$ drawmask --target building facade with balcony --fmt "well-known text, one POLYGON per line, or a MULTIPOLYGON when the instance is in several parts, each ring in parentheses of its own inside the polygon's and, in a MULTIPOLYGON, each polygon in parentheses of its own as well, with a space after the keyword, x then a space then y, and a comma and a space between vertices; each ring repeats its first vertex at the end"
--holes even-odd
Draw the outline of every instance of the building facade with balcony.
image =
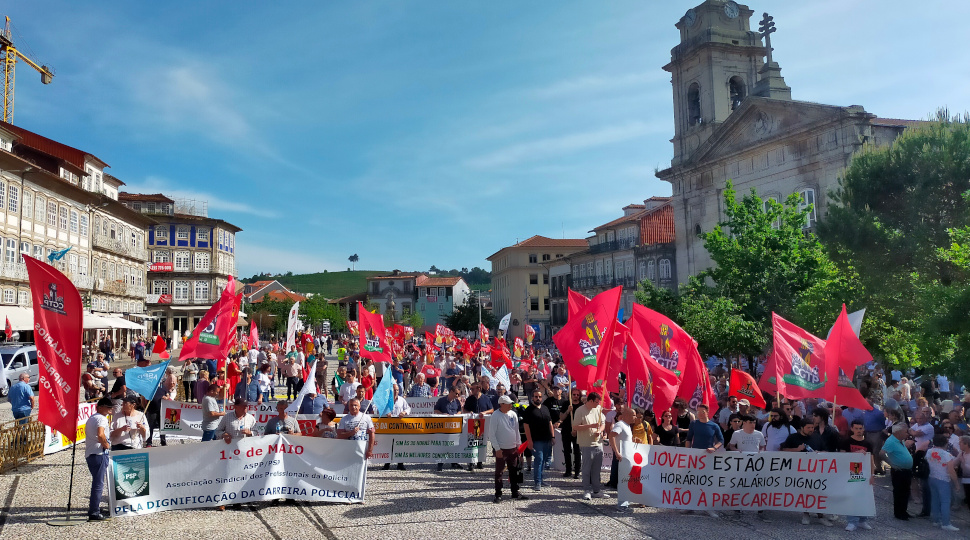
POLYGON ((660 233, 669 229, 672 235, 672 212, 669 197, 652 197, 641 204, 632 204, 623 208, 624 216, 592 229, 593 235, 587 239, 588 248, 569 257, 568 262, 571 266, 571 288, 590 298, 606 290, 619 286, 623 287, 620 306, 626 317, 631 311, 638 283, 645 279, 649 279, 659 286, 675 289, 674 250, 674 238, 668 235, 664 236, 660 233))
POLYGON ((380 276, 371 276, 367 278, 367 303, 377 306, 379 314, 384 315, 386 322, 399 320, 410 315, 414 311, 417 301, 418 281, 427 278, 424 273, 409 273, 395 270, 389 274, 380 276))
POLYGON ((153 222, 147 233, 148 264, 146 301, 149 312, 155 317, 152 330, 161 334, 183 336, 192 330, 223 291, 230 275, 235 275, 235 235, 242 229, 223 220, 208 217, 206 208, 187 203, 180 203, 161 194, 135 194, 121 192, 118 199, 131 209, 151 218, 153 222))
MULTIPOLYGON (((70 278, 79 290, 86 308, 91 311, 126 315, 143 322, 145 315, 144 292, 147 255, 144 249, 145 230, 152 220, 130 210, 115 199, 121 181, 103 173, 107 165, 95 156, 16 126, 0 122, 0 257, 0 305, 6 310, 30 308, 31 300, 26 271, 21 255, 28 255, 46 262, 51 253, 68 249, 65 255, 53 264, 70 278), (124 246, 104 241, 112 235, 121 243, 124 238, 124 246)), ((32 320, 32 312, 26 317, 16 317, 19 321, 32 320)))
POLYGON ((551 306, 549 274, 551 263, 588 248, 587 241, 582 239, 554 239, 537 235, 499 250, 486 259, 491 262, 493 314, 500 318, 511 312, 512 320, 508 330, 508 336, 524 338, 524 324, 539 325, 538 338, 549 339, 552 334, 551 306))
POLYGON ((415 282, 418 289, 417 300, 417 312, 423 317, 425 327, 432 327, 437 324, 443 324, 445 318, 453 313, 456 307, 463 305, 469 300, 470 288, 461 277, 446 277, 427 276, 415 282))

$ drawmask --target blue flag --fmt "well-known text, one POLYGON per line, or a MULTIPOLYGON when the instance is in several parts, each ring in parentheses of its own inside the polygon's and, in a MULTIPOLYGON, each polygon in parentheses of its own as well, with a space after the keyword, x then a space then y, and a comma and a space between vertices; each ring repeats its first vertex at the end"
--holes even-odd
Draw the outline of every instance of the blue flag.
POLYGON ((372 403, 379 416, 383 416, 393 409, 394 401, 393 387, 394 379, 391 375, 389 368, 385 365, 384 375, 374 392, 373 396, 372 403))
POLYGON ((149 400, 153 397, 168 366, 171 360, 164 363, 153 365, 143 368, 129 368, 125 373, 125 383, 127 388, 139 394, 149 400))
POLYGON ((56 251, 51 252, 47 257, 51 265, 55 261, 62 259, 67 253, 71 249, 72 245, 62 250, 56 251))

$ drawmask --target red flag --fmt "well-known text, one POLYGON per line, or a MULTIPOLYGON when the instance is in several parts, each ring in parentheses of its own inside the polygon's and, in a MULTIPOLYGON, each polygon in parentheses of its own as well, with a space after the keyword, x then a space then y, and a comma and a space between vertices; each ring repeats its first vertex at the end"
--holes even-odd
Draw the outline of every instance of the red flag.
POLYGON ((487 328, 483 324, 479 323, 478 327, 479 331, 479 338, 482 343, 487 343, 489 339, 489 332, 487 328))
POLYGON ((6 317, 5 330, 6 340, 8 341, 12 340, 13 329, 8 317, 6 317))
POLYGON ((739 399, 747 399, 752 406, 763 409, 767 406, 761 390, 752 376, 739 368, 732 368, 729 387, 729 396, 734 396, 739 399))
POLYGON ((600 365, 598 370, 597 379, 606 381, 607 392, 619 392, 619 376, 621 372, 627 373, 625 362, 624 352, 630 332, 627 326, 617 321, 615 328, 614 334, 609 343, 609 349, 610 355, 606 365, 600 365))
POLYGON ((234 280, 231 275, 226 287, 219 299, 206 313, 198 325, 193 329, 181 350, 179 358, 183 362, 195 358, 221 360, 227 357, 232 336, 235 332, 235 320, 238 316, 237 296, 233 294, 235 286, 234 280))
POLYGON ((370 359, 376 362, 382 362, 391 363, 391 350, 387 342, 387 336, 382 315, 367 312, 362 303, 358 302, 359 347, 361 357, 370 359))
POLYGON ((568 288, 568 313, 567 320, 572 318, 577 314, 590 302, 589 298, 568 288))
POLYGON ((435 336, 434 336, 428 332, 425 332, 425 347, 434 350, 439 350, 439 348, 435 346, 435 336))
POLYGON ((590 391, 604 383, 601 379, 597 379, 598 371, 601 362, 607 362, 610 352, 607 348, 612 337, 616 325, 622 287, 615 287, 598 295, 573 317, 569 319, 562 329, 552 337, 559 349, 566 366, 579 389, 590 391))
POLYGON ((766 385, 774 386, 780 394, 790 399, 800 400, 810 397, 825 397, 824 393, 825 360, 824 355, 825 341, 773 313, 773 351, 760 382, 761 389, 768 391, 766 385))
POLYGON ((256 323, 251 323, 249 338, 249 348, 253 349, 259 347, 259 343, 258 330, 256 323))
POLYGON ((359 336, 359 330, 357 321, 347 321, 348 330, 353 337, 359 336))
POLYGON ((677 395, 687 401, 690 408, 695 409, 697 404, 705 403, 715 411, 717 407, 716 396, 711 387, 708 372, 697 349, 697 344, 689 334, 664 315, 638 304, 634 304, 631 316, 627 323, 631 332, 631 340, 636 342, 661 366, 675 373, 682 380, 677 395))
POLYGON ((491 347, 490 354, 490 360, 489 365, 498 370, 504 364, 509 370, 513 369, 513 364, 508 352, 504 347, 491 347))
POLYGON ((82 327, 83 323, 82 302, 77 289, 67 277, 53 267, 24 254, 33 305, 35 339, 39 368, 38 391, 39 395, 38 421, 56 430, 72 441, 76 441, 81 367, 82 327))
POLYGON ((152 354, 158 354, 161 359, 165 359, 169 358, 169 353, 165 352, 167 347, 165 340, 161 335, 157 335, 154 343, 152 349, 152 354))
POLYGON ((630 341, 627 346, 627 370, 628 378, 627 387, 628 405, 654 411, 657 416, 662 416, 662 413, 670 408, 676 398, 680 384, 680 380, 675 373, 660 365, 648 355, 638 343, 630 341))
POLYGON ((851 384, 848 374, 854 373, 855 368, 872 361, 872 356, 865 348, 856 334, 849 321, 845 304, 843 304, 841 312, 824 346, 826 380, 825 387, 825 399, 834 400, 839 404, 845 404, 843 400, 838 400, 838 394, 849 394, 848 390, 859 391, 852 385, 850 389, 843 386, 843 377, 851 384))
POLYGON ((535 337, 536 333, 534 327, 531 325, 525 325, 524 332, 525 330, 526 343, 531 345, 535 337))

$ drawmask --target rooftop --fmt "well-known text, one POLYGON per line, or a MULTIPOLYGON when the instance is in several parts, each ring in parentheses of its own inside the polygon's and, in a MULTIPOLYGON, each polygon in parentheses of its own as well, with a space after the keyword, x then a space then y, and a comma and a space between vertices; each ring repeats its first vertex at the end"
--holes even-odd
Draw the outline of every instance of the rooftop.
POLYGON ((289 291, 283 291, 275 290, 269 292, 253 303, 261 302, 267 299, 275 301, 281 301, 290 300, 294 302, 299 302, 306 301, 307 297, 297 293, 289 291))
POLYGON ((107 164, 95 156, 81 150, 53 140, 20 127, 0 120, 0 126, 20 137, 18 143, 66 162, 81 170, 84 170, 85 158, 90 157, 107 168, 107 164))
POLYGON ((173 203, 175 202, 161 193, 153 194, 143 194, 120 192, 117 199, 122 202, 150 202, 173 203))
POLYGON ((418 283, 419 286, 428 287, 440 287, 455 286, 459 281, 463 281, 461 277, 455 276, 457 277, 428 277, 418 283))

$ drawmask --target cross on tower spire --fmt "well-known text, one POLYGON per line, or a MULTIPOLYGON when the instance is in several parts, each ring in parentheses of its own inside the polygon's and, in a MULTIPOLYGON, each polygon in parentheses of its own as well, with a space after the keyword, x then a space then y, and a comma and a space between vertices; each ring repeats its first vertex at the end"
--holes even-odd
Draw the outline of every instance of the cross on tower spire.
POLYGON ((772 49, 770 41, 770 34, 776 32, 775 24, 772 16, 770 16, 765 12, 759 26, 759 31, 764 38, 765 42, 767 60, 766 63, 771 65, 772 61, 772 49))

